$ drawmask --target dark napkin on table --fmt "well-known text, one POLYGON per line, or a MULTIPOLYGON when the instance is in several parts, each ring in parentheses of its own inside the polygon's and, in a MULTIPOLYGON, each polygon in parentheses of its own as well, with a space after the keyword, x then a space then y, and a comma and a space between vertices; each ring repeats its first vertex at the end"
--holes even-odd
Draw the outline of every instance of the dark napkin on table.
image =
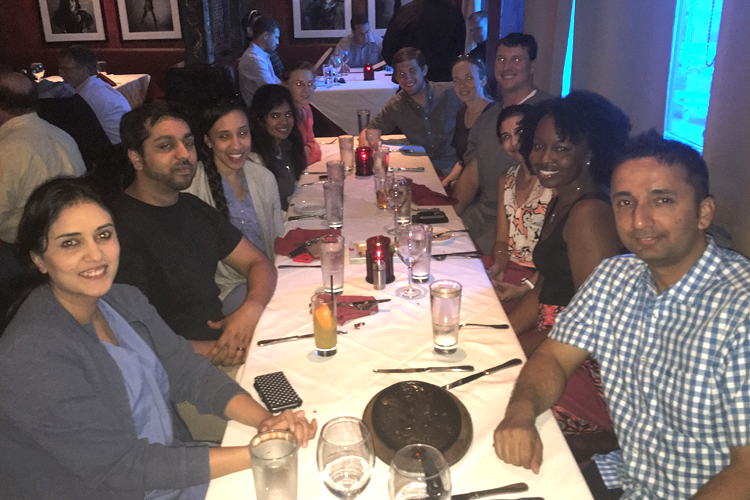
MULTIPOLYGON (((341 235, 340 229, 328 229, 316 230, 297 228, 290 231, 283 237, 277 237, 275 241, 274 248, 276 254, 288 256, 292 252, 297 249, 300 244, 327 234, 341 235)), ((292 259, 296 262, 311 262, 315 259, 307 252, 306 251, 292 259)))
POLYGON ((370 308, 364 310, 360 310, 352 306, 348 306, 341 303, 343 302, 350 303, 371 300, 375 300, 375 297, 371 296, 362 296, 342 295, 336 297, 337 305, 337 321, 339 325, 343 325, 345 322, 361 318, 367 316, 375 314, 378 312, 378 304, 376 303, 370 308))
POLYGON ((457 199, 434 191, 424 185, 412 182, 411 186, 412 192, 412 202, 417 205, 424 206, 457 205, 458 201, 457 199))

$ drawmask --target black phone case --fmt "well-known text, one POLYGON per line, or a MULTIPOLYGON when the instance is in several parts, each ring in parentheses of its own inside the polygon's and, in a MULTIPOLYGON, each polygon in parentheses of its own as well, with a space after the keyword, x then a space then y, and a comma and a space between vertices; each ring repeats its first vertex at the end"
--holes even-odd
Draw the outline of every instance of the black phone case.
POLYGON ((441 211, 434 212, 424 212, 418 213, 412 216, 412 222, 417 223, 432 224, 445 223, 449 222, 449 220, 445 213, 441 211))
POLYGON ((302 405, 302 400, 289 383, 283 372, 280 371, 255 377, 254 386, 268 410, 275 413, 288 409, 296 408, 302 405))

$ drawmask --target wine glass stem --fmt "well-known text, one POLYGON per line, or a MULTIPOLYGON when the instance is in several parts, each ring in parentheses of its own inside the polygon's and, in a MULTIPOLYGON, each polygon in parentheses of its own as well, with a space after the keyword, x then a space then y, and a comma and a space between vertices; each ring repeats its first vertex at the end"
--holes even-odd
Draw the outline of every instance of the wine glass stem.
POLYGON ((394 231, 398 226, 398 212, 399 208, 397 206, 394 210, 394 231))
POLYGON ((412 281, 413 280, 412 275, 412 271, 414 263, 413 259, 412 258, 407 266, 408 268, 408 293, 410 294, 413 292, 412 281))

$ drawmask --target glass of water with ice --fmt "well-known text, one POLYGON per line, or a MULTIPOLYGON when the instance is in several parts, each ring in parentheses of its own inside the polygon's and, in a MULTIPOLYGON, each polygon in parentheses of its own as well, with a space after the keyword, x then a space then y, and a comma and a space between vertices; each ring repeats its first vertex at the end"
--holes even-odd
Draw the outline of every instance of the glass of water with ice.
POLYGON ((390 465, 390 476, 388 484, 390 500, 414 500, 418 499, 447 500, 451 498, 451 478, 449 466, 439 450, 431 446, 422 444, 412 444, 403 448, 396 453, 390 465))
POLYGON ((372 437, 362 421, 354 417, 338 417, 327 422, 321 430, 317 448, 317 465, 320 477, 327 489, 338 498, 350 500, 356 497, 363 492, 369 483, 375 463, 375 455, 372 437))
POLYGON ((457 282, 450 280, 441 280, 433 282, 430 286, 430 296, 433 331, 433 341, 434 351, 439 354, 451 354, 456 353, 460 323, 460 314, 462 286, 457 282))
POLYGON ((293 432, 286 430, 274 430, 256 435, 250 443, 251 462, 256 493, 256 499, 261 500, 297 500, 297 460, 298 442, 293 432))
POLYGON ((322 276, 323 284, 327 293, 339 294, 343 293, 344 281, 345 240, 343 236, 330 234, 322 236, 318 239, 320 246, 320 253, 322 276))

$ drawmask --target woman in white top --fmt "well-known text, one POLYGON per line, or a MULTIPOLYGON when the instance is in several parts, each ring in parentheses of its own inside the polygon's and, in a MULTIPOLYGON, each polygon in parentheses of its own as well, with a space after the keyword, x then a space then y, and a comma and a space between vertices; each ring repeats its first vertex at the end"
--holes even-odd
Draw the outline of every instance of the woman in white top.
POLYGON ((532 107, 530 105, 523 104, 506 107, 499 115, 497 125, 497 133, 504 148, 511 157, 520 163, 510 169, 498 182, 498 193, 503 193, 503 203, 498 203, 497 212, 497 234, 492 256, 494 264, 487 270, 499 297, 504 303, 519 298, 533 288, 537 278, 533 261, 533 251, 539 238, 544 222, 547 207, 553 195, 553 190, 542 187, 537 177, 528 167, 519 150, 519 123, 532 107))
MULTIPOLYGON (((201 127, 205 144, 193 183, 187 190, 213 206, 236 226, 247 239, 263 251, 269 259, 274 260, 274 241, 277 236, 283 236, 283 218, 276 179, 264 165, 260 156, 251 152, 252 143, 248 118, 243 104, 238 102, 223 102, 203 112, 201 127)), ((225 302, 225 307, 231 307, 224 298, 240 284, 244 288, 245 279, 230 267, 220 263, 216 275, 216 282, 221 290, 221 297, 225 302)))

